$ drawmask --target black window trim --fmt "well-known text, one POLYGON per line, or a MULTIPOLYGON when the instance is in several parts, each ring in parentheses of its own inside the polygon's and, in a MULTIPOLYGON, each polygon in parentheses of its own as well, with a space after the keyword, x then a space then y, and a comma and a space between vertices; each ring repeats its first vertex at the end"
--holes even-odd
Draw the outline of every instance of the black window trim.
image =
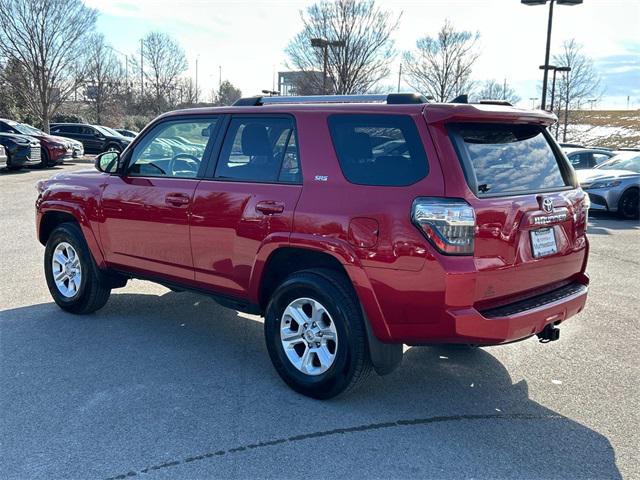
POLYGON ((550 134, 548 130, 545 126, 539 125, 541 132, 547 141, 558 164, 563 180, 570 185, 563 187, 553 187, 542 189, 522 190, 506 192, 488 193, 480 193, 477 189, 477 183, 474 169, 470 165, 470 160, 466 155, 460 145, 463 141, 456 130, 459 125, 468 124, 522 125, 534 125, 536 124, 515 122, 513 123, 482 121, 474 121, 470 122, 452 122, 446 124, 447 131, 461 166, 467 184, 472 194, 478 199, 508 197, 525 196, 540 193, 547 193, 568 191, 577 188, 577 182, 572 165, 557 143, 550 134))
MULTIPOLYGON (((300 154, 298 129, 295 115, 286 113, 237 113, 232 114, 226 114, 226 121, 224 125, 220 130, 220 138, 210 162, 202 178, 203 181, 225 182, 258 184, 285 185, 303 185, 303 177, 302 160, 300 154), (296 182, 272 181, 263 181, 227 178, 216 178, 215 173, 220 157, 221 153, 231 122, 234 118, 254 118, 256 119, 269 118, 291 119, 296 141, 296 152, 298 159, 298 164, 300 171, 300 180, 296 182)), ((282 166, 283 155, 278 173, 279 176, 282 166)))
POLYGON ((140 178, 151 178, 155 179, 160 178, 186 180, 202 180, 210 163, 211 155, 218 143, 222 124, 227 115, 223 114, 204 114, 173 115, 161 118, 150 124, 134 139, 127 148, 123 158, 123 165, 121 174, 123 177, 140 178), (216 126, 205 149, 199 170, 194 177, 178 177, 163 175, 131 175, 129 172, 132 166, 132 156, 136 147, 161 126, 167 123, 196 121, 217 118, 216 126))
POLYGON ((331 140, 331 144, 338 164, 344 179, 350 184, 366 187, 405 188, 414 185, 428 177, 431 170, 428 156, 424 144, 420 135, 420 131, 413 115, 402 113, 384 113, 380 112, 372 113, 357 113, 334 113, 327 115, 326 124, 331 140), (347 117, 350 116, 374 116, 379 117, 383 116, 388 117, 406 117, 410 119, 416 128, 417 137, 424 154, 426 165, 426 171, 423 176, 408 184, 394 185, 363 183, 357 183, 348 179, 345 173, 333 138, 332 129, 330 123, 331 118, 336 117, 347 117))

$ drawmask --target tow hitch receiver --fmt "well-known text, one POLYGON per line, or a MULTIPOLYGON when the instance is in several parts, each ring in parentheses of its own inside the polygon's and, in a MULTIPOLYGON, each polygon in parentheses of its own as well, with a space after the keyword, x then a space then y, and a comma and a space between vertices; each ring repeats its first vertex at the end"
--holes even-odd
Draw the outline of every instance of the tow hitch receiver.
POLYGON ((548 324, 542 331, 537 334, 538 340, 539 338, 540 343, 546 343, 558 340, 560 335, 560 330, 552 324, 548 324))

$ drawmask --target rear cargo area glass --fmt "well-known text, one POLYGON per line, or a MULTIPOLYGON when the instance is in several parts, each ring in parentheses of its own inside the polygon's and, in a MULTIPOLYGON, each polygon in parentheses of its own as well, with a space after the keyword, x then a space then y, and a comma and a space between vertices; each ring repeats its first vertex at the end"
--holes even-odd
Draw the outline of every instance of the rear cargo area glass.
POLYGON ((563 175, 558 159, 545 135, 542 127, 535 125, 529 125, 477 123, 449 125, 449 130, 463 165, 466 177, 470 187, 479 195, 516 194, 565 188, 570 185, 563 175))

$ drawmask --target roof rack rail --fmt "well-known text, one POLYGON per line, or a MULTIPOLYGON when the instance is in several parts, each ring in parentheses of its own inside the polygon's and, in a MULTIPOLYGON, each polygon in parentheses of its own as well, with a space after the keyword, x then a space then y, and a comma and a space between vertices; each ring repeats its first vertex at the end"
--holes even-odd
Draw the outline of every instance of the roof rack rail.
POLYGON ((427 98, 421 95, 412 93, 394 93, 390 94, 374 94, 352 95, 324 95, 302 96, 258 96, 241 98, 234 103, 233 106, 258 106, 272 104, 294 104, 317 103, 375 103, 398 104, 422 104, 428 102, 427 98))
POLYGON ((511 103, 505 100, 504 100, 503 100, 481 99, 478 103, 480 104, 497 105, 509 106, 513 106, 511 103))

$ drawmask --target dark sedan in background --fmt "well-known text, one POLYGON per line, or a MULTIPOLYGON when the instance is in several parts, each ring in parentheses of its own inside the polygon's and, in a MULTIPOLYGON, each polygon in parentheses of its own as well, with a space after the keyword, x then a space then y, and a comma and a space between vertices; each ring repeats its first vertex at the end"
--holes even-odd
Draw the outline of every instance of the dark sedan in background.
POLYGON ((28 165, 40 165, 41 161, 41 150, 40 141, 28 136, 4 133, 0 133, 0 143, 5 149, 7 158, 6 163, 7 168, 11 170, 16 170, 28 165))
POLYGON ((73 154, 73 149, 71 140, 65 138, 49 135, 33 126, 6 119, 0 119, 0 133, 10 133, 32 137, 40 141, 41 149, 41 167, 47 167, 54 166, 61 163, 66 159, 72 158, 73 154))
POLYGON ((51 133, 59 136, 73 139, 82 142, 85 153, 97 154, 111 150, 120 152, 126 148, 132 140, 124 137, 110 128, 97 125, 74 123, 57 123, 50 126, 51 133))

